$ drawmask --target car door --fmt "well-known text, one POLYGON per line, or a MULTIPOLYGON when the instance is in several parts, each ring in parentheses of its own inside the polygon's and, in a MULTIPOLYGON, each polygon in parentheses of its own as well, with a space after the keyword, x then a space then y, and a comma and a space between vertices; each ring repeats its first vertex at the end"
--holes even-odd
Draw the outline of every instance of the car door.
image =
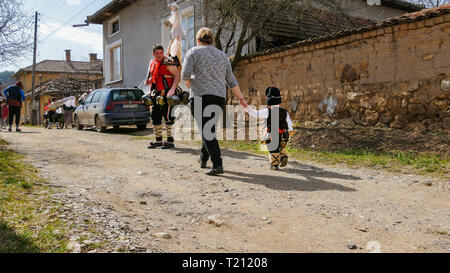
POLYGON ((96 107, 96 105, 100 97, 101 93, 101 91, 97 91, 95 92, 94 92, 92 97, 88 104, 84 106, 86 106, 85 116, 86 122, 89 125, 95 125, 95 121, 94 119, 96 112, 97 105, 96 107))
POLYGON ((91 93, 85 100, 85 102, 80 111, 79 114, 80 123, 84 125, 89 125, 89 122, 87 117, 89 109, 89 105, 92 100, 94 93, 91 93))
POLYGON ((104 91, 97 91, 94 95, 90 104, 89 121, 93 125, 95 125, 95 119, 96 115, 100 113, 102 110, 102 105, 101 98, 104 91))

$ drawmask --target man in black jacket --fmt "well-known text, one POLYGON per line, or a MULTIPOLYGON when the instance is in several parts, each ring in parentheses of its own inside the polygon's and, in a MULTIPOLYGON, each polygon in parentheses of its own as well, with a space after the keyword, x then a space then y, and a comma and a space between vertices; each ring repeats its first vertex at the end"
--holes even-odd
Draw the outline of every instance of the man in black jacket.
POLYGON ((21 81, 17 81, 15 85, 9 86, 5 91, 4 89, 4 94, 7 99, 7 103, 9 107, 9 132, 13 131, 12 130, 13 119, 15 115, 16 131, 17 132, 21 132, 21 129, 19 129, 20 119, 21 110, 22 102, 25 101, 25 96, 23 90, 23 85, 21 81))

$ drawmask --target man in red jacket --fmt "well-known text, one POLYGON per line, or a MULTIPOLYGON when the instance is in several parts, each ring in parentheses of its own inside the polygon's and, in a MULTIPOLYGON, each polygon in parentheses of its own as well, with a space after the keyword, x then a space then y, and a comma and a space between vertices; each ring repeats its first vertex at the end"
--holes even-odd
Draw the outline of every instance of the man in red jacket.
POLYGON ((151 114, 152 118, 156 142, 150 144, 149 149, 154 149, 161 146, 164 149, 170 149, 174 148, 174 139, 172 135, 172 127, 176 118, 171 116, 171 109, 167 103, 166 98, 173 95, 180 81, 181 77, 176 65, 165 63, 164 48, 160 45, 156 45, 153 49, 154 60, 150 64, 145 84, 150 86, 150 91, 156 97, 160 96, 164 97, 165 104, 162 106, 158 104, 153 105, 151 114), (162 129, 162 120, 164 116, 167 134, 167 142, 163 144, 162 129))

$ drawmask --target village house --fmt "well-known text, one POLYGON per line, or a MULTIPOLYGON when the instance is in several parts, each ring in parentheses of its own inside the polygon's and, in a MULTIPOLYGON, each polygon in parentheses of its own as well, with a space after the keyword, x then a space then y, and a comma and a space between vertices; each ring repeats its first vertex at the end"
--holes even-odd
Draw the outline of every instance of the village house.
MULTIPOLYGON (((114 0, 86 19, 87 23, 103 25, 104 55, 104 67, 105 85, 111 87, 141 87, 147 71, 148 64, 152 56, 152 46, 157 43, 161 44, 167 48, 170 40, 170 27, 163 23, 169 18, 170 12, 167 5, 174 1, 164 0, 149 1, 145 0, 114 0)), ((268 37, 260 37, 247 45, 243 50, 243 54, 250 54, 261 51, 270 47, 274 47, 314 37, 323 35, 350 27, 360 26, 375 21, 422 9, 422 6, 411 4, 404 1, 394 0, 361 0, 360 3, 356 1, 357 8, 353 19, 346 23, 335 15, 329 15, 327 19, 310 17, 302 22, 292 22, 285 19, 272 22, 267 26, 268 37)), ((182 0, 178 2, 182 15, 184 28, 187 34, 182 41, 182 58, 190 48, 195 46, 195 32, 207 24, 208 17, 204 11, 205 1, 182 0)))
MULTIPOLYGON (((37 123, 41 122, 45 106, 51 97, 60 98, 70 96, 78 96, 87 90, 92 89, 101 88, 103 84, 103 61, 97 58, 97 54, 89 54, 90 61, 73 61, 71 58, 71 50, 66 50, 66 60, 45 60, 36 64, 36 86, 35 90, 36 106, 40 114, 37 123)), ((33 66, 28 66, 16 72, 13 77, 23 82, 26 99, 22 108, 22 122, 28 122, 31 118, 31 108, 32 72, 33 66)))

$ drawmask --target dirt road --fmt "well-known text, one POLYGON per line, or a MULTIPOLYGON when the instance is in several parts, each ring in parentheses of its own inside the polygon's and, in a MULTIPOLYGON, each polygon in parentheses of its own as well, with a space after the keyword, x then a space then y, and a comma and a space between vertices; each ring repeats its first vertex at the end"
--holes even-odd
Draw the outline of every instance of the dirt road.
MULTIPOLYGON (((26 155, 29 161, 39 168, 42 174, 53 186, 61 189, 61 195, 68 208, 80 211, 95 225, 101 227, 102 237, 114 242, 123 241, 148 251, 169 252, 368 252, 372 251, 391 252, 450 252, 450 182, 415 175, 388 173, 377 170, 322 166, 308 162, 291 162, 284 171, 276 172, 268 170, 267 157, 234 151, 223 151, 226 175, 215 178, 205 176, 197 163, 199 146, 178 145, 176 150, 148 150, 146 140, 136 140, 134 128, 100 134, 94 131, 52 130, 25 127, 23 133, 1 133, 1 137, 10 142, 12 148, 26 155), (210 216, 216 216, 216 224, 207 222, 210 216), (173 237, 167 239, 157 237, 173 237)), ((145 136, 152 131, 138 133, 145 136)))

